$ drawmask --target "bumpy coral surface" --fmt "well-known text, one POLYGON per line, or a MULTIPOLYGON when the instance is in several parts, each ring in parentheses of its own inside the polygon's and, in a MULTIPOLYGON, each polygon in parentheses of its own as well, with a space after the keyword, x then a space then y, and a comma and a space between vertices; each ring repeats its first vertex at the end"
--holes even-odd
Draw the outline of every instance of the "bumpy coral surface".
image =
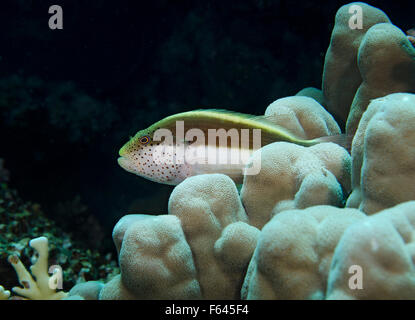
POLYGON ((190 177, 174 189, 170 198, 169 207, 169 214, 156 217, 141 215, 127 216, 121 219, 114 230, 113 236, 116 247, 120 249, 119 259, 121 271, 121 276, 106 284, 100 294, 100 299, 112 299, 116 298, 129 299, 194 299, 209 298, 232 299, 239 298, 244 275, 252 254, 255 248, 259 230, 247 224, 247 218, 234 183, 228 176, 217 174, 190 177))
POLYGON ((328 281, 327 299, 415 299, 415 268, 414 264, 415 258, 415 245, 414 241, 415 227, 415 201, 410 201, 378 213, 360 221, 346 230, 335 251, 328 281), (351 277, 350 267, 357 266, 362 272, 361 286, 357 288, 350 285, 351 277))
POLYGON ((344 231, 352 224, 365 218, 363 213, 355 209, 342 209, 329 206, 316 206, 303 210, 288 210, 274 216, 272 220, 263 227, 258 243, 248 269, 241 295, 242 299, 324 299, 326 290, 328 274, 334 250, 344 231))
POLYGON ((316 99, 320 99, 323 97, 318 97, 318 92, 310 92, 310 88, 309 90, 297 93, 297 96, 282 98, 275 101, 267 107, 264 115, 275 123, 289 130, 291 133, 300 138, 307 139, 311 139, 324 136, 336 135, 341 133, 339 126, 331 115, 325 110, 323 106, 318 103, 316 99), (316 97, 314 98, 300 95, 308 94, 316 97))
POLYGON ((352 152, 353 164, 352 175, 353 191, 347 202, 347 207, 356 207, 368 214, 372 214, 381 210, 403 202, 415 199, 414 171, 415 167, 414 161, 415 153, 415 94, 396 93, 372 101, 362 118, 353 141, 352 152))
MULTIPOLYGON (((196 299, 201 298, 199 285, 196 279, 196 271, 192 259, 192 253, 186 241, 178 219, 174 216, 163 215, 155 216, 136 217, 135 221, 130 224, 123 235, 121 248, 119 256, 119 261, 122 274, 122 278, 115 282, 122 281, 116 286, 123 286, 125 291, 137 299, 196 299)), ((101 299, 113 299, 107 285, 100 293, 101 299)), ((116 284, 112 282, 111 287, 116 284)), ((116 229, 115 233, 120 232, 116 229)))
POLYGON ((349 113, 350 107, 356 92, 362 81, 362 77, 359 70, 357 57, 359 48, 363 38, 369 28, 378 23, 389 23, 390 21, 384 12, 376 8, 361 2, 347 4, 341 7, 336 14, 335 23, 332 33, 330 44, 325 57, 322 85, 325 101, 327 105, 327 110, 342 123, 345 123, 349 113), (351 16, 350 9, 356 5, 360 7, 362 11, 362 28, 358 28, 351 30, 349 23, 351 16))
POLYGON ((389 23, 381 23, 375 25, 368 30, 361 42, 358 53, 358 65, 363 81, 357 91, 352 103, 350 113, 347 120, 346 129, 349 134, 355 134, 361 117, 372 99, 383 97, 391 93, 408 92, 415 93, 415 49, 410 42, 403 31, 397 27, 389 23))
POLYGON ((289 209, 300 209, 316 205, 326 205, 342 206, 350 189, 350 169, 351 163, 350 156, 344 148, 332 143, 322 143, 308 148, 284 142, 278 142, 263 147, 260 151, 253 155, 252 162, 259 156, 261 163, 261 169, 259 174, 246 176, 241 192, 241 198, 248 215, 250 223, 260 229, 270 220, 272 211, 279 212, 289 209))

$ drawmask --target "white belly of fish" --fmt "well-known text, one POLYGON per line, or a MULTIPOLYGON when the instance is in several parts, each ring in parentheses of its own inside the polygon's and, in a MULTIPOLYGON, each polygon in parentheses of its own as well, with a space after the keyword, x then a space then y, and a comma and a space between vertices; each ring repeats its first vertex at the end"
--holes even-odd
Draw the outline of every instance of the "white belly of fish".
POLYGON ((193 144, 191 145, 173 146, 165 145, 167 146, 160 145, 158 150, 152 155, 157 163, 162 166, 174 165, 176 169, 175 177, 170 184, 177 184, 189 177, 202 174, 222 173, 234 178, 242 177, 245 168, 253 152, 252 150, 246 149, 200 145, 193 144))

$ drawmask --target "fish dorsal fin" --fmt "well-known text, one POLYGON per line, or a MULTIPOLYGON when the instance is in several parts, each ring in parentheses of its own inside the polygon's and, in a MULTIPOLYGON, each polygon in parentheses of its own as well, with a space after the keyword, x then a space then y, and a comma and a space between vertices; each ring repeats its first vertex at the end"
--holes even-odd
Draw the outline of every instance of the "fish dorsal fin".
MULTIPOLYGON (((254 115, 241 113, 224 109, 218 109, 215 108, 211 109, 199 109, 195 111, 200 111, 216 113, 222 113, 225 115, 231 115, 239 117, 243 119, 249 120, 257 123, 259 128, 264 125, 267 127, 277 135, 282 135, 288 137, 288 140, 303 140, 295 134, 289 129, 277 124, 278 116, 277 114, 261 115, 254 115)), ((267 135, 267 137, 263 137, 263 142, 267 144, 276 141, 271 135, 267 135)))
POLYGON ((225 109, 198 109, 194 111, 202 111, 209 112, 222 113, 228 115, 232 115, 237 116, 242 118, 260 122, 269 125, 287 132, 289 132, 289 130, 277 124, 276 124, 278 117, 276 114, 264 115, 256 115, 246 114, 234 111, 230 111, 225 109))

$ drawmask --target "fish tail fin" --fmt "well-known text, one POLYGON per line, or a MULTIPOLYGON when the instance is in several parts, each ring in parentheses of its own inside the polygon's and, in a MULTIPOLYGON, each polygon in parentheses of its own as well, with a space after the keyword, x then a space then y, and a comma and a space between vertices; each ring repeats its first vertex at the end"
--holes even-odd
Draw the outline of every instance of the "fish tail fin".
POLYGON ((337 135, 333 135, 320 137, 312 140, 312 144, 315 145, 315 144, 331 142, 339 145, 344 148, 350 153, 351 151, 352 142, 354 137, 354 135, 343 134, 339 134, 337 135))

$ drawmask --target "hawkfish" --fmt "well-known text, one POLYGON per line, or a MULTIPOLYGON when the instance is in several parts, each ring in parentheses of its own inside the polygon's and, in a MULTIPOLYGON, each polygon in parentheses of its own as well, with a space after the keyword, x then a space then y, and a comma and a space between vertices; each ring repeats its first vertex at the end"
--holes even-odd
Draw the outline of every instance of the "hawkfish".
MULTIPOLYGON (((224 110, 208 109, 180 113, 169 116, 138 132, 119 150, 118 164, 127 171, 155 182, 172 185, 176 185, 189 177, 201 174, 218 173, 226 174, 234 180, 236 184, 242 183, 243 176, 247 174, 247 164, 253 152, 268 144, 279 141, 283 141, 303 146, 311 146, 323 142, 333 142, 337 143, 344 140, 344 135, 337 135, 308 140, 297 137, 288 130, 274 123, 271 116, 257 116, 224 110)), ((257 174, 260 167, 252 169, 250 174, 257 174)))

